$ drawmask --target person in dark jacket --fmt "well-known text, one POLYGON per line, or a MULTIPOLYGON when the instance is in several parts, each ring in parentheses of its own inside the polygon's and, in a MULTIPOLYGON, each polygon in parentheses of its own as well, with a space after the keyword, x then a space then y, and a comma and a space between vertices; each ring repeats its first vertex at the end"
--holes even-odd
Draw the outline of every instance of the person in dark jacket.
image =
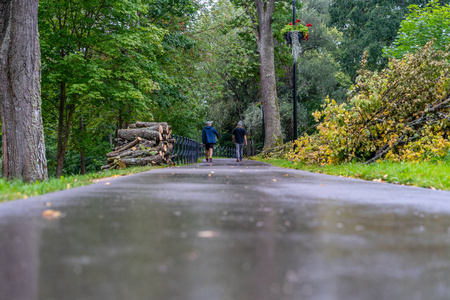
POLYGON ((212 122, 213 121, 207 121, 206 124, 207 126, 203 128, 202 133, 202 140, 204 147, 205 145, 206 153, 206 161, 212 162, 213 148, 216 143, 216 135, 218 140, 219 138, 219 134, 215 128, 211 126, 212 122))
POLYGON ((236 148, 236 152, 237 162, 242 162, 243 158, 243 153, 244 145, 247 146, 247 139, 246 130, 242 127, 243 125, 242 121, 239 121, 236 128, 233 130, 232 137, 233 143, 235 143, 236 148))

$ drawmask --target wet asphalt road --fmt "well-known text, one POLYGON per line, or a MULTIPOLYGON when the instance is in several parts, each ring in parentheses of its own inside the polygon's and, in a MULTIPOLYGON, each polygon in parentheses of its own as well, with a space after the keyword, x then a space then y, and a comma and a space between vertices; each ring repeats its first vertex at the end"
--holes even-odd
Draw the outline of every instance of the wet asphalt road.
POLYGON ((379 300, 450 299, 450 192, 437 191, 327 176, 273 167, 257 162, 246 161, 244 165, 239 165, 232 160, 216 160, 213 164, 203 163, 186 167, 161 169, 44 196, 0 204, 0 300, 148 300, 280 300, 285 299, 338 300, 368 299, 379 300), (49 208, 63 212, 63 217, 47 220, 42 217, 42 212, 49 208))

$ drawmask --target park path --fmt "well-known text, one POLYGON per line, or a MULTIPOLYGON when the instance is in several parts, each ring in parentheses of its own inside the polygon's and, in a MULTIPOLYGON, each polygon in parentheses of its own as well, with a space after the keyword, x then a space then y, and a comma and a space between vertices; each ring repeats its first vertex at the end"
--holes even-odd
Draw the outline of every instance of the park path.
POLYGON ((160 169, 103 182, 93 185, 0 205, 0 300, 222 300, 266 300, 298 299, 325 300, 379 300, 450 299, 450 192, 438 191, 342 178, 274 167, 248 160, 243 165, 224 159, 189 166, 160 169), (41 214, 49 208, 62 212, 62 216, 47 220, 41 214))

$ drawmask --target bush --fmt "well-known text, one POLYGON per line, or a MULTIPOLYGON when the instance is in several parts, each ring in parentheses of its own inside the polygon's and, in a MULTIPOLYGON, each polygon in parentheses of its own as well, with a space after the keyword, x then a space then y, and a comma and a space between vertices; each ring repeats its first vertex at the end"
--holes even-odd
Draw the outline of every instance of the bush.
POLYGON ((288 156, 292 160, 310 163, 331 164, 353 161, 373 162, 380 159, 415 161, 428 159, 447 155, 450 148, 449 134, 450 122, 449 110, 450 106, 450 53, 433 49, 432 43, 428 43, 423 49, 415 54, 407 54, 400 60, 392 59, 387 68, 378 73, 365 70, 360 71, 356 83, 349 91, 349 102, 339 105, 333 100, 327 99, 322 111, 316 111, 314 115, 317 122, 321 121, 317 127, 318 131, 313 135, 306 135, 295 141, 296 149, 290 152, 288 156))

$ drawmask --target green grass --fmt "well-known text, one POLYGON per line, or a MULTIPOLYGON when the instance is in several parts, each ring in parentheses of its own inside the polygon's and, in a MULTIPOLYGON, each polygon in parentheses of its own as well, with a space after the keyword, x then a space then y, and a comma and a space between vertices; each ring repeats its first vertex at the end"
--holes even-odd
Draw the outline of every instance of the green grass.
POLYGON ((19 180, 8 181, 3 178, 0 178, 0 202, 31 197, 57 191, 93 184, 96 179, 124 176, 156 169, 163 168, 162 166, 147 166, 143 167, 135 167, 119 170, 111 170, 83 175, 77 175, 65 177, 48 179, 48 181, 32 183, 25 183, 19 180))
POLYGON ((446 160, 438 162, 421 162, 417 163, 403 162, 398 163, 392 162, 383 162, 371 164, 352 163, 337 165, 328 165, 324 166, 314 165, 310 165, 295 163, 282 159, 263 159, 257 158, 257 160, 269 163, 275 166, 303 170, 313 172, 354 178, 358 178, 366 180, 381 181, 392 183, 435 189, 450 190, 450 161, 446 160))

